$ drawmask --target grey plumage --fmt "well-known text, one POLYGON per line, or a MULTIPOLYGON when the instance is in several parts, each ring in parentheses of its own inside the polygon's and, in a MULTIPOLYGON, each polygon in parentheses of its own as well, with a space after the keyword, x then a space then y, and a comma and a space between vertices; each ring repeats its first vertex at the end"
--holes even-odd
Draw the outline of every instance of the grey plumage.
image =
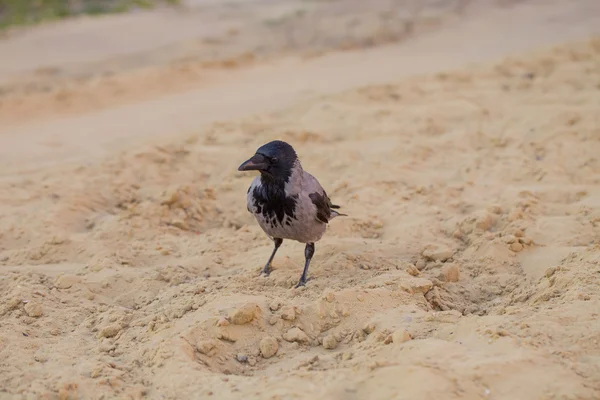
POLYGON ((252 182, 247 193, 247 208, 267 235, 274 241, 275 247, 262 273, 269 274, 271 262, 284 239, 294 240, 306 244, 305 253, 305 267, 298 286, 305 285, 308 267, 314 251, 314 243, 320 240, 325 232, 327 224, 336 217, 345 215, 338 212, 339 206, 332 204, 326 192, 315 177, 304 170, 293 148, 287 143, 280 141, 273 141, 264 145, 257 150, 255 155, 237 169, 241 171, 257 170, 261 173, 252 182))

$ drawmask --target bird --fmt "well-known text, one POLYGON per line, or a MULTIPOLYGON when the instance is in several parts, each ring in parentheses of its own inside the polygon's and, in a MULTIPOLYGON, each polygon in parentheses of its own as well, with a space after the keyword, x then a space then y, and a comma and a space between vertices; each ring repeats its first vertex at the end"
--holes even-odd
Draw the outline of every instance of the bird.
POLYGON ((340 206, 332 203, 326 192, 315 177, 303 169, 296 152, 291 145, 281 140, 273 140, 259 147, 253 156, 238 167, 238 171, 258 171, 259 175, 255 177, 247 191, 247 209, 255 218, 261 228, 274 243, 274 248, 260 275, 268 276, 271 271, 271 263, 284 240, 291 240, 305 244, 305 266, 296 288, 306 285, 309 266, 315 251, 315 243, 321 239, 330 221, 339 216, 348 216, 339 212, 340 206))

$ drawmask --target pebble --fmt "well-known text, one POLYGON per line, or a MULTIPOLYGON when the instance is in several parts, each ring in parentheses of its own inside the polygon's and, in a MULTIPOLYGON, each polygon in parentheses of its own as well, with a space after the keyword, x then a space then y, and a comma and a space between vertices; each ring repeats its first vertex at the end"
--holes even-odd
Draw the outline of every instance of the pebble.
POLYGON ((294 321, 296 318, 296 314, 295 307, 291 306, 287 306, 282 308, 281 314, 281 318, 288 321, 294 321))
POLYGON ((404 329, 400 329, 395 331, 392 335, 392 341, 397 344, 399 343, 403 343, 408 341, 412 339, 409 333, 404 329))
POLYGON ((273 300, 275 301, 271 302, 269 306, 270 310, 274 312, 279 310, 281 307, 282 306, 281 301, 277 300, 273 300))
POLYGON ((458 282, 460 276, 460 272, 459 268, 457 264, 451 264, 443 267, 441 273, 441 278, 446 282, 458 282))
POLYGON ((409 265, 406 270, 409 275, 414 276, 419 276, 420 274, 420 273, 419 269, 415 266, 413 265, 409 265))
POLYGON ((376 327, 375 323, 371 322, 366 324, 365 325, 362 329, 366 334, 370 334, 375 331, 376 327))
POLYGON ((204 341, 199 341, 197 344, 197 349, 201 354, 208 355, 209 352, 216 347, 216 342, 213 340, 202 340, 204 341))
POLYGON ((549 267, 547 270, 546 268, 545 275, 548 279, 549 278, 554 275, 557 270, 557 267, 549 267))
POLYGON ((338 342, 334 336, 334 335, 329 334, 323 338, 323 342, 322 344, 325 349, 334 349, 337 347, 338 343, 338 342))
POLYGON ((243 325, 248 323, 252 321, 256 316, 261 308, 257 304, 253 303, 249 303, 244 305, 238 309, 232 311, 230 315, 230 319, 233 324, 238 325, 243 325))
POLYGON ((189 226, 186 222, 182 220, 177 219, 172 221, 171 220, 171 225, 178 228, 182 230, 189 230, 189 226))
POLYGON ((433 285, 432 281, 424 278, 412 278, 409 284, 412 291, 420 293, 425 294, 433 287, 433 285))
POLYGON ((354 332, 354 339, 358 341, 359 342, 361 342, 365 340, 367 335, 366 334, 363 330, 359 329, 354 332))
POLYGON ((240 353, 236 356, 237 361, 241 363, 245 363, 248 362, 248 356, 244 354, 240 353))
POLYGON ((72 275, 60 275, 55 281, 54 286, 59 289, 66 289, 70 288, 75 284, 79 282, 80 282, 80 278, 76 276, 72 275))
POLYGON ((99 336, 105 338, 111 338, 117 335, 121 330, 122 329, 120 325, 114 324, 113 325, 109 325, 105 327, 100 331, 99 336))
POLYGON ((238 339, 236 335, 232 332, 220 332, 217 336, 218 339, 232 343, 235 343, 237 340, 238 339))
POLYGON ((520 238, 524 236, 524 232, 520 229, 517 228, 513 233, 515 237, 516 237, 520 238))
POLYGON ((260 342, 259 346, 262 357, 266 359, 270 358, 276 354, 278 350, 278 343, 276 339, 272 337, 268 336, 263 338, 260 342))
POLYGON ((31 317, 37 318, 42 316, 43 314, 43 310, 41 305, 37 303, 33 302, 29 302, 31 303, 27 303, 24 307, 24 309, 28 316, 31 317))
POLYGON ((230 325, 230 322, 225 318, 221 318, 217 321, 216 325, 220 327, 222 327, 230 325))
POLYGON ((270 325, 274 325, 281 320, 281 317, 277 315, 274 315, 270 317, 269 322, 270 325))
POLYGON ((439 245, 433 245, 429 246, 423 250, 422 255, 427 259, 434 261, 439 261, 444 262, 453 256, 453 251, 445 246, 439 245))
POLYGON ((503 241, 508 244, 511 244, 516 242, 517 240, 517 238, 513 235, 507 235, 503 237, 503 241))
POLYGON ((294 327, 287 331, 283 336, 284 340, 289 341, 287 342, 307 343, 309 342, 309 338, 306 333, 301 330, 300 328, 296 327, 294 327))
POLYGON ((524 245, 531 245, 533 242, 531 238, 525 237, 521 237, 520 239, 519 237, 519 242, 524 245))
POLYGON ((519 252, 523 250, 523 246, 522 244, 518 242, 513 242, 515 243, 510 244, 510 249, 515 252, 519 252))

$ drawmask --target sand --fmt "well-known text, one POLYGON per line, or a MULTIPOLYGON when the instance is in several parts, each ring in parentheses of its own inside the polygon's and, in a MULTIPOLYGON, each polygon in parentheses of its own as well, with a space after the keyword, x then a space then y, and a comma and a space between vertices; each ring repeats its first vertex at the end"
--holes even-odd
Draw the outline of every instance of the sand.
MULTIPOLYGON (((54 81, 32 74, 10 75, 0 101, 0 398, 312 399, 600 399, 600 70, 600 18, 594 1, 577 3, 532 1, 495 7, 479 4, 442 19, 414 37, 371 45, 315 51, 310 45, 286 52, 275 46, 270 54, 237 64, 213 65, 194 57, 181 71, 162 53, 128 64, 114 54, 111 76, 102 78, 107 62, 56 60, 64 76, 54 81), (245 209, 245 194, 253 176, 235 170, 260 145, 277 137, 294 144, 306 169, 318 177, 332 199, 350 216, 333 220, 317 247, 306 288, 294 289, 303 267, 303 245, 284 241, 268 278, 258 276, 273 246, 245 209), (111 94, 103 79, 114 79, 116 92, 111 94), (516 23, 509 34, 502 30, 508 20, 516 23), (39 90, 40 82, 54 82, 50 89, 39 90)), ((121 18, 146 24, 147 14, 53 24, 8 37, 0 50, 25 37, 113 24, 121 18)), ((178 60, 186 46, 171 44, 172 60, 178 60)), ((42 64, 31 46, 26 62, 42 64)), ((193 34, 184 25, 180 44, 193 34)), ((151 51, 142 46, 132 53, 151 51)))

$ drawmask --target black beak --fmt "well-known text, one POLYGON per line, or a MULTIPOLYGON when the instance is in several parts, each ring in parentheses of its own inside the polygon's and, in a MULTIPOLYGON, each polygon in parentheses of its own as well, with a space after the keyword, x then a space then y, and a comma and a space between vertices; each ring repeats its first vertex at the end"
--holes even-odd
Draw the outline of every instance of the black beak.
POLYGON ((239 166, 238 171, 264 170, 268 168, 269 166, 268 160, 263 156, 259 154, 255 154, 253 157, 243 163, 239 166))

